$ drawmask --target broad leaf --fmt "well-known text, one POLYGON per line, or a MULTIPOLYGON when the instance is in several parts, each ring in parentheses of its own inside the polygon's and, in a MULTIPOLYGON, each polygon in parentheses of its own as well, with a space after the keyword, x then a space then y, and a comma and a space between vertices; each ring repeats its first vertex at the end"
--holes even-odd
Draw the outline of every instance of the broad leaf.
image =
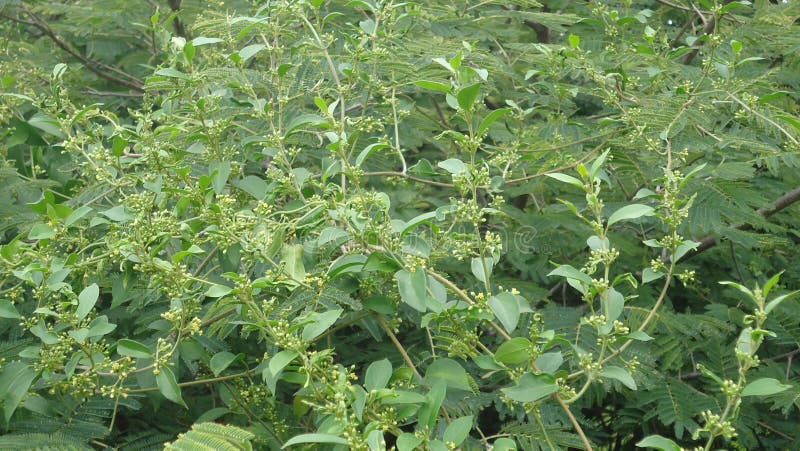
POLYGON ((178 385, 174 374, 170 368, 166 366, 161 366, 158 370, 158 374, 156 374, 156 379, 159 390, 167 399, 186 408, 188 408, 182 397, 180 388, 178 385))
POLYGON ((525 373, 519 379, 515 386, 501 389, 502 392, 511 399, 518 402, 533 402, 541 399, 557 391, 558 386, 552 376, 545 374, 535 375, 531 373, 525 373))

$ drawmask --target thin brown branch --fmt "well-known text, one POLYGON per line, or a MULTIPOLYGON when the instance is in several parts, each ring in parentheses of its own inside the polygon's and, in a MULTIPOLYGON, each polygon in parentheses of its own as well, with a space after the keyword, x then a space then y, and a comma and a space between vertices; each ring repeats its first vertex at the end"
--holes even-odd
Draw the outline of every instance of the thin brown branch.
POLYGON ((85 67, 97 75, 105 79, 129 88, 139 92, 144 92, 142 81, 137 78, 118 69, 100 62, 88 58, 76 50, 71 45, 60 38, 47 23, 23 3, 19 3, 19 7, 31 20, 33 26, 49 37, 54 44, 84 64, 85 67), (121 78, 106 71, 111 71, 127 78, 121 78))
POLYGON ((696 15, 692 15, 681 28, 676 34, 671 43, 672 48, 678 47, 680 40, 683 36, 692 26, 697 16, 696 15))
MULTIPOLYGON (((693 7, 694 10, 703 22, 704 26, 699 37, 706 36, 710 36, 714 31, 717 23, 716 18, 712 16, 710 19, 706 19, 702 12, 695 7, 693 7)), ((690 51, 682 56, 680 62, 685 65, 690 64, 699 52, 699 46, 696 46, 690 51)), ((698 41, 701 46, 703 41, 698 41)))
POLYGON ((691 11, 693 10, 689 7, 682 5, 676 4, 666 0, 656 0, 656 2, 669 7, 685 11, 691 11))

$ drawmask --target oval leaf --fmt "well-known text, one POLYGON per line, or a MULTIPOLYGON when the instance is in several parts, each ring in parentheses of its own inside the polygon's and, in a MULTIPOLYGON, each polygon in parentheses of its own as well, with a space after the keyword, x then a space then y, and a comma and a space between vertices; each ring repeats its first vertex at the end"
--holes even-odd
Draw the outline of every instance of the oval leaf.
POLYGON ((519 402, 533 402, 543 398, 558 390, 558 386, 555 382, 553 377, 545 374, 535 375, 531 373, 526 373, 520 377, 516 386, 500 389, 504 394, 513 400, 519 402))
POLYGON ((178 385, 174 374, 170 368, 166 366, 161 366, 157 375, 156 376, 157 385, 160 391, 167 399, 184 407, 184 408, 188 408, 181 396, 181 391, 178 385))
POLYGON ((455 446, 459 446, 467 437, 472 427, 473 419, 472 415, 454 419, 446 428, 443 435, 443 440, 446 442, 452 442, 455 446))
POLYGON ((482 136, 488 129, 490 125, 498 120, 507 114, 511 110, 508 108, 501 108, 492 111, 485 117, 481 123, 478 128, 478 136, 482 136))
POLYGON ((99 286, 94 282, 93 284, 83 289, 78 297, 78 307, 76 311, 76 316, 79 321, 84 319, 96 304, 99 294, 99 286))
POLYGON ((621 367, 617 366, 606 366, 601 373, 601 377, 613 379, 620 381, 624 385, 632 390, 637 390, 637 387, 635 381, 627 370, 621 367))
POLYGON ((450 91, 450 86, 440 82, 424 80, 419 80, 412 83, 415 85, 421 87, 425 89, 437 91, 444 92, 446 93, 450 91))
POLYGON ((416 310, 424 313, 426 310, 425 298, 426 300, 427 278, 423 269, 419 268, 412 273, 404 269, 396 272, 394 277, 397 281, 400 295, 402 301, 416 310))
POLYGON ((459 90, 456 96, 458 102, 458 106, 463 110, 467 110, 471 108, 477 99, 480 89, 480 83, 477 83, 466 87, 459 90))
POLYGON ((631 204, 623 207, 614 212, 608 219, 608 227, 615 223, 624 220, 636 219, 645 216, 652 216, 655 212, 654 208, 643 204, 631 204))
POLYGON ((741 397, 750 396, 767 396, 782 392, 792 387, 791 385, 783 384, 775 378, 761 378, 750 383, 745 386, 741 393, 741 397))
POLYGON ((152 353, 148 347, 141 343, 130 339, 120 339, 117 343, 116 349, 118 354, 138 358, 152 358, 152 353))
POLYGON ((367 369, 365 376, 365 381, 364 386, 368 391, 385 388, 391 377, 392 373, 392 367, 391 363, 388 359, 384 359, 372 363, 367 369))
POLYGON ((345 439, 335 435, 318 433, 311 433, 309 434, 303 434, 293 437, 284 443, 281 449, 298 444, 309 443, 322 443, 346 445, 349 443, 345 439))
POLYGON ((682 448, 678 444, 671 440, 659 435, 652 435, 647 437, 636 443, 636 447, 643 447, 652 448, 663 451, 680 451, 682 448))
POLYGON ((519 303, 513 294, 507 292, 503 292, 489 298, 488 304, 507 332, 512 333, 515 329, 518 323, 520 314, 519 307, 519 303))
POLYGON ((495 354, 495 360, 502 363, 511 364, 519 364, 527 361, 530 357, 531 342, 527 338, 521 337, 515 337, 501 345, 497 350, 495 354))
POLYGON ((209 365, 214 375, 217 376, 228 367, 231 363, 237 359, 236 355, 230 352, 226 351, 222 351, 214 355, 210 360, 209 365))
POLYGON ((441 382, 445 383, 447 387, 459 389, 467 391, 471 390, 466 371, 459 363, 454 360, 447 358, 439 358, 430 365, 426 372, 425 377, 426 383, 433 386, 437 382, 441 382))
POLYGON ((341 315, 343 311, 342 309, 334 309, 319 313, 315 313, 311 315, 312 323, 305 326, 303 329, 301 336, 303 340, 308 341, 312 340, 323 333, 336 322, 341 315))

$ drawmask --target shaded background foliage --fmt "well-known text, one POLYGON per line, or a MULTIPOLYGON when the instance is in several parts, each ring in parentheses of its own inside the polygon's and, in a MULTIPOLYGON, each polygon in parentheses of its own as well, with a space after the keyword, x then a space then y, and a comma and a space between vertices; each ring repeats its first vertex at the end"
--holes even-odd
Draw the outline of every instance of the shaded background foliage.
MULTIPOLYGON (((642 188, 662 194, 665 167, 695 173, 681 191, 694 200, 679 233, 702 244, 678 266, 695 275, 672 285, 647 332, 654 339, 625 349, 636 391, 615 379, 593 384, 569 409, 597 449, 626 449, 647 435, 661 434, 689 447, 703 411, 720 411, 726 402, 717 385, 696 368, 698 363, 725 379, 734 379, 738 365, 733 349, 751 306, 721 279, 752 286, 783 270, 781 290, 800 289, 797 221, 800 64, 797 2, 485 2, 127 2, 96 0, 88 2, 0 2, 3 35, 0 229, 2 233, 0 380, 6 447, 34 442, 137 449, 162 446, 206 419, 244 428, 252 435, 230 430, 194 431, 229 438, 231 446, 276 447, 299 435, 319 431, 338 438, 345 430, 368 440, 370 428, 385 426, 387 443, 424 425, 425 409, 433 410, 429 440, 452 438, 451 420, 473 416, 475 428, 462 445, 467 450, 510 437, 522 449, 586 448, 565 411, 550 397, 533 404, 508 403, 499 390, 515 385, 525 368, 505 373, 476 362, 482 346, 495 352, 504 340, 486 324, 498 312, 469 310, 455 303, 457 292, 431 277, 406 284, 396 270, 428 267, 478 303, 512 289, 523 298, 518 329, 498 319, 513 336, 534 338, 549 330, 567 340, 553 348, 565 357, 553 370, 563 390, 581 387, 579 350, 598 353, 596 338, 580 320, 590 314, 578 291, 550 274, 556 263, 584 267, 593 230, 559 199, 587 210, 585 194, 542 174, 568 172, 611 149, 602 174, 606 213, 631 203, 642 188), (336 424, 336 409, 354 410, 367 369, 389 357, 392 389, 427 397, 391 404, 370 398, 365 413, 336 424), (465 372, 464 380, 449 383, 440 418, 430 396, 443 369, 465 372), (408 303, 420 282, 446 309, 408 303), (283 376, 265 372, 278 355, 297 358, 283 376), (488 274, 468 263, 498 255, 488 274), (322 380, 330 371, 349 372, 360 380, 322 380), (338 391, 348 393, 343 407, 325 404, 338 391), (484 136, 476 130, 489 117, 484 136)), ((742 402, 735 447, 789 450, 798 446, 800 306, 791 299, 774 310, 764 327, 773 332, 751 377, 773 377, 792 388, 742 402)), ((642 282, 643 270, 662 255, 641 243, 667 232, 662 222, 651 218, 617 224, 607 237, 620 253, 613 270, 642 282)), ((628 291, 623 321, 635 331, 659 297, 659 285, 639 283, 628 291)))

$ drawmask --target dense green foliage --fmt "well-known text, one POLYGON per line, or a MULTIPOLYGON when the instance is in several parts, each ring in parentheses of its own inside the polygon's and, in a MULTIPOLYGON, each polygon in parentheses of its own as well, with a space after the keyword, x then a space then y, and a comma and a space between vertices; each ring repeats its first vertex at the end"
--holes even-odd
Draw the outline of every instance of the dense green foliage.
POLYGON ((800 187, 800 2, 681 0, 589 2, 558 0, 479 1, 305 0, 199 2, 98 0, 61 2, 0 0, 0 339, 0 449, 371 449, 634 449, 800 449, 800 303, 792 290, 800 289, 800 187))

